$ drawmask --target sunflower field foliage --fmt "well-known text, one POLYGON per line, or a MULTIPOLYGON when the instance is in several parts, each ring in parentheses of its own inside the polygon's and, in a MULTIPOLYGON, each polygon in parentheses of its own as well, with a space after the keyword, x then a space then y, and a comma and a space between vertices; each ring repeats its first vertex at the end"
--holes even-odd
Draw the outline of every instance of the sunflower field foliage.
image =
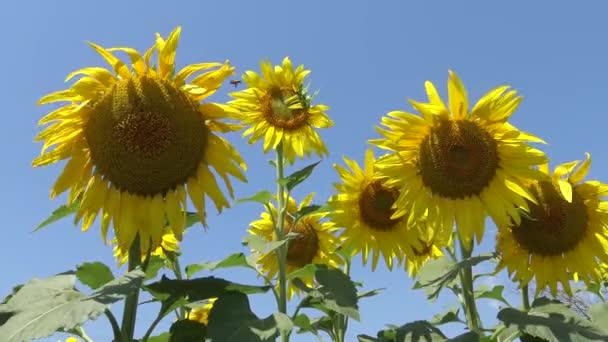
POLYGON ((356 337, 362 342, 452 341, 608 341, 608 308, 601 291, 608 281, 608 184, 587 177, 592 155, 581 150, 580 159, 554 162, 543 150, 544 140, 510 122, 523 98, 510 86, 498 85, 476 100, 469 98, 465 84, 453 70, 448 72, 446 89, 425 81, 426 99, 409 99, 409 107, 385 113, 375 128, 377 137, 361 145, 361 152, 333 165, 338 177, 329 198, 321 198, 310 191, 302 198, 293 197, 317 168, 332 168, 322 161, 330 153, 318 131, 333 127, 329 105, 317 103, 308 69, 286 57, 278 64, 266 60, 239 76, 230 61, 204 61, 176 69, 180 26, 165 36, 157 33, 150 48, 142 53, 130 47, 108 48, 88 43, 107 65, 82 68, 67 75, 68 88, 40 97, 39 105, 58 104, 39 120, 41 128, 35 140, 42 144, 41 153, 32 160, 34 168, 60 163, 64 168, 50 187, 50 199, 65 193, 67 201, 36 229, 68 217, 85 232, 98 225, 101 242, 113 245, 116 262, 125 272, 117 276, 102 262, 84 262, 71 271, 17 285, 0 303, 0 341, 15 342, 44 338, 60 332, 72 335, 66 341, 92 341, 82 326, 89 320, 107 319, 115 342, 224 341, 326 340, 346 342, 349 320, 360 320, 359 301, 371 300, 383 290, 365 288, 365 279, 351 279, 351 265, 360 262, 372 272, 382 266, 416 280, 412 294, 425 295, 431 304, 440 295, 452 296, 457 307, 436 315, 356 337), (259 204, 259 212, 242 231, 247 253, 241 252, 186 266, 179 264, 184 232, 200 224, 206 231, 208 210, 219 212, 244 202, 259 204), (277 187, 236 199, 234 188, 247 181, 247 160, 224 134, 239 131, 249 144, 260 144, 260 155, 269 155, 269 173, 277 187), (570 296, 584 291, 600 298, 586 318, 556 298, 559 292, 570 296), (506 283, 484 290, 475 282, 505 271, 521 295, 521 302, 508 301, 503 294, 506 283), (212 275, 218 269, 240 268, 258 276, 258 283, 244 284, 212 275), (481 299, 496 300, 500 305, 493 326, 485 326, 476 303, 481 299), (266 317, 258 315, 249 298, 265 293, 276 302, 276 312, 266 317), (227 103, 214 102, 214 92, 232 82, 234 86, 227 103), (448 337, 441 329, 446 323, 462 324, 463 334, 448 337), (139 322, 137 312, 153 307, 157 314, 153 322, 139 322), (474 253, 483 240, 494 241, 493 253, 474 253), (473 271, 481 263, 492 265, 491 274, 473 271), (157 330, 161 321, 171 321, 168 331, 157 330), (142 336, 135 335, 135 327, 147 324, 142 336), (296 170, 294 164, 303 160, 308 166, 296 170), (494 234, 485 227, 490 222, 497 228, 494 234))

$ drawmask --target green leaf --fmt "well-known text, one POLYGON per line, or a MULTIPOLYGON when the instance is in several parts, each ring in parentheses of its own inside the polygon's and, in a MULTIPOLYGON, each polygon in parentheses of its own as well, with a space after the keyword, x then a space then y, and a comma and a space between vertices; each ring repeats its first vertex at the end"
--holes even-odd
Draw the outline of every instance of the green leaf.
POLYGON ((212 271, 221 268, 239 267, 254 268, 252 260, 248 258, 245 254, 241 253, 236 253, 231 255, 220 261, 212 262, 206 262, 195 264, 188 265, 185 269, 187 277, 189 278, 196 273, 205 270, 212 271))
POLYGON ((178 320, 173 323, 170 328, 170 335, 169 342, 204 342, 206 337, 207 330, 207 326, 202 323, 190 320, 178 320))
POLYGON ((199 214, 195 212, 186 212, 186 217, 185 228, 188 228, 198 223, 201 223, 201 220, 199 214))
POLYGON ((409 342, 426 341, 430 342, 435 341, 446 341, 447 339, 445 335, 428 321, 420 320, 404 324, 399 327, 392 326, 388 329, 379 331, 376 339, 368 335, 358 335, 359 341, 366 342, 409 342))
POLYGON ((512 308, 504 308, 498 314, 498 319, 504 323, 507 328, 502 335, 512 335, 518 331, 534 337, 540 338, 551 341, 564 341, 579 342, 593 340, 597 340, 608 341, 608 335, 603 332, 591 322, 586 320, 579 316, 562 303, 544 298, 536 299, 532 308, 527 312, 512 308))
POLYGON ((440 325, 448 323, 458 322, 463 323, 463 322, 459 317, 460 309, 458 308, 453 308, 448 311, 444 313, 440 314, 434 315, 430 322, 431 324, 436 325, 440 325))
POLYGON ((273 195, 269 191, 265 190, 258 192, 252 196, 245 198, 236 200, 236 204, 238 204, 246 202, 256 202, 265 205, 271 201, 273 195))
POLYGON ((160 281, 145 286, 144 289, 150 293, 157 299, 163 300, 171 297, 178 298, 187 298, 189 302, 193 302, 211 298, 219 297, 223 293, 227 291, 238 291, 246 294, 263 293, 267 292, 271 288, 268 286, 258 286, 238 284, 219 278, 209 277, 179 280, 181 279, 169 279, 163 276, 160 281))
POLYGON ((256 235, 247 235, 243 240, 243 244, 247 245, 250 248, 258 252, 263 255, 265 255, 272 252, 281 246, 286 243, 287 239, 278 241, 266 241, 263 237, 256 235))
POLYGON ((100 262, 89 262, 78 265, 76 271, 76 276, 80 282, 86 285, 95 290, 105 284, 114 279, 114 275, 108 266, 100 262))
POLYGON ((147 342, 170 342, 171 333, 166 332, 156 336, 152 336, 148 338, 147 342))
POLYGON ((371 290, 357 294, 358 299, 366 298, 375 296, 379 294, 383 291, 387 289, 385 288, 380 288, 372 290, 371 290))
POLYGON ((259 319, 251 310, 247 296, 238 292, 226 292, 218 298, 214 304, 209 316, 209 323, 207 327, 207 337, 213 341, 232 342, 238 342, 245 341, 249 342, 268 341, 274 341, 278 334, 277 325, 274 314, 264 319, 259 319))
POLYGON ((80 205, 80 199, 76 199, 70 206, 62 205, 53 211, 51 215, 34 229, 34 233, 35 232, 49 225, 66 217, 75 213, 78 209, 80 205))
POLYGON ((473 331, 470 331, 465 333, 449 339, 445 342, 478 342, 482 341, 482 337, 478 333, 473 331))
POLYGON ((294 273, 299 272, 302 274, 314 269, 314 274, 315 282, 319 285, 312 289, 306 289, 307 293, 307 298, 303 303, 303 307, 312 307, 326 312, 327 310, 348 316, 358 321, 359 319, 357 290, 351 279, 339 269, 329 268, 325 265, 319 264, 314 265, 309 265, 289 275, 290 279, 294 277, 294 273))
POLYGON ((301 183, 309 177, 314 169, 321 161, 317 162, 309 165, 299 170, 284 178, 278 180, 278 183, 286 187, 288 191, 293 190, 297 185, 301 183))
POLYGON ((140 286, 144 275, 142 271, 136 270, 111 281, 89 296, 74 289, 76 277, 72 275, 59 275, 44 279, 34 279, 25 284, 7 303, 0 305, 0 314, 3 318, 4 323, 0 326, 0 341, 12 342, 33 340, 52 335, 55 331, 68 331, 80 326, 88 320, 95 319, 111 304, 132 293, 140 286))
POLYGON ((604 332, 608 333, 608 303, 598 303, 591 306, 590 311, 592 321, 597 327, 601 327, 604 331, 604 332))
POLYGON ((273 314, 277 329, 281 332, 288 333, 293 329, 294 325, 294 324, 290 318, 290 317, 285 314, 278 312, 277 312, 273 314))
POLYGON ((494 286, 491 290, 483 290, 475 291, 475 298, 481 299, 482 298, 494 299, 503 303, 510 307, 511 306, 502 295, 504 289, 504 285, 496 285, 498 286, 494 286))
POLYGON ((150 255, 150 258, 147 266, 145 279, 148 280, 153 279, 157 277, 158 273, 165 265, 165 261, 162 257, 155 255, 150 255))
POLYGON ((485 254, 465 259, 457 263, 452 262, 446 257, 439 258, 426 263, 422 268, 418 274, 418 281, 413 288, 423 288, 425 291, 429 300, 434 301, 438 296, 441 290, 445 287, 451 287, 456 281, 460 271, 466 268, 474 266, 481 262, 492 259, 496 257, 495 253, 485 254))

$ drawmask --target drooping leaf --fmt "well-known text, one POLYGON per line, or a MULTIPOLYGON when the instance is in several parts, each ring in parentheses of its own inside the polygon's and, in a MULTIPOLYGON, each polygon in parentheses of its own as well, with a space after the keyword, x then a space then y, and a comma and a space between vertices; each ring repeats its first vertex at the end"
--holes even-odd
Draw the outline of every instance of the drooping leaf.
POLYGON ((232 342, 239 342, 246 341, 250 342, 269 341, 274 341, 279 333, 274 314, 264 319, 259 319, 251 310, 247 296, 238 292, 226 292, 220 296, 214 304, 209 316, 209 323, 207 327, 207 337, 213 341, 232 342))
POLYGON ((592 320, 596 326, 602 329, 606 333, 608 333, 608 303, 596 303, 591 306, 590 311, 591 316, 592 320))
POLYGON ((239 267, 254 268, 252 260, 248 258, 245 254, 241 253, 236 253, 230 255, 224 259, 219 261, 213 262, 203 262, 201 263, 188 265, 185 269, 187 277, 189 278, 196 273, 205 270, 212 271, 221 268, 239 267))
POLYGON ((358 299, 366 298, 375 296, 379 294, 383 291, 387 289, 385 288, 377 288, 379 289, 368 290, 370 291, 361 292, 357 294, 358 299))
POLYGON ((243 244, 247 245, 247 246, 263 255, 267 254, 272 252, 281 246, 286 243, 287 239, 278 241, 266 241, 264 238, 257 235, 247 235, 243 240, 243 244))
POLYGON ((286 187, 288 191, 293 190, 297 185, 301 183, 305 180, 310 176, 314 169, 321 161, 318 161, 303 168, 297 171, 282 179, 278 179, 278 183, 286 187))
POLYGON ((59 275, 44 279, 34 279, 25 284, 7 303, 0 305, 0 313, 4 313, 5 321, 0 327, 0 341, 13 342, 34 340, 48 336, 57 331, 69 331, 81 325, 88 320, 95 319, 106 309, 108 305, 117 301, 132 293, 141 283, 144 276, 143 272, 137 270, 128 273, 104 285, 91 295, 87 295, 74 289, 76 277, 75 275, 59 275))
POLYGON ((207 334, 207 326, 202 323, 190 320, 177 320, 171 325, 170 330, 170 335, 169 342, 204 342, 207 334))
POLYGON ((266 190, 264 190, 259 192, 249 197, 236 200, 236 204, 238 204, 246 202, 256 202, 264 205, 270 202, 272 198, 272 193, 266 190))
POLYGON ((504 308, 498 314, 498 319, 504 323, 506 328, 502 335, 515 335, 518 331, 534 337, 541 338, 550 341, 564 341, 579 342, 593 340, 608 341, 608 334, 603 332, 591 322, 582 318, 562 303, 541 298, 534 301, 531 309, 527 312, 512 308, 504 308))
POLYGON ((294 218, 294 224, 302 218, 312 214, 323 212, 327 212, 331 210, 329 206, 323 205, 308 205, 310 206, 305 206, 295 213, 294 218))
POLYGON ((89 262, 78 265, 76 271, 76 276, 80 282, 88 286, 92 289, 96 289, 114 279, 114 276, 112 272, 109 267, 101 262, 89 262))
POLYGON ((185 228, 188 228, 196 224, 201 222, 201 220, 199 214, 196 212, 186 212, 185 228))
POLYGON ((502 294, 504 289, 504 285, 496 285, 490 290, 482 290, 476 291, 475 296, 475 298, 481 299, 482 298, 494 299, 503 303, 507 305, 507 306, 511 306, 510 305, 503 296, 502 294))
POLYGON ((62 205, 53 211, 50 216, 38 225, 34 230, 35 232, 51 224, 75 213, 78 209, 80 205, 80 200, 76 198, 71 205, 62 205))
POLYGON ((449 310, 448 311, 441 314, 434 315, 430 322, 431 324, 436 325, 440 325, 448 323, 457 322, 463 323, 459 316, 460 310, 459 308, 453 308, 449 310))
POLYGON ((144 289, 150 293, 157 299, 162 300, 172 297, 179 298, 187 298, 188 302, 193 302, 211 298, 219 297, 223 293, 227 291, 237 291, 247 294, 262 293, 266 292, 271 288, 268 286, 263 286, 245 285, 231 282, 220 278, 212 277, 207 277, 191 279, 169 279, 163 276, 161 280, 145 286, 144 289))

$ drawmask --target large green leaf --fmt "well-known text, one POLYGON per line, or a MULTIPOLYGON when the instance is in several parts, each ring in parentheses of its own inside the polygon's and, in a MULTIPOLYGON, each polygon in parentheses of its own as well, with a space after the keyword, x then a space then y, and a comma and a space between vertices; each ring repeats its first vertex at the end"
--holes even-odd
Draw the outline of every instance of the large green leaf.
POLYGON ((278 183, 285 186, 289 192, 290 191, 293 190, 297 185, 301 183, 305 180, 310 176, 314 169, 321 161, 318 161, 303 168, 295 172, 284 178, 278 180, 278 183))
POLYGON ((598 303, 591 306, 590 311, 592 320, 596 326, 602 328, 604 332, 608 333, 608 303, 604 302, 605 303, 598 303))
POLYGON ((4 317, 4 322, 0 327, 0 341, 12 342, 27 341, 48 336, 57 331, 68 331, 81 325, 88 320, 95 319, 111 304, 130 294, 139 287, 144 276, 143 272, 136 270, 111 281, 89 296, 74 289, 76 276, 67 274, 59 275, 44 279, 34 279, 25 284, 21 289, 4 304, 0 304, 0 315, 4 317))
POLYGON ((180 297, 187 298, 189 302, 193 302, 211 298, 215 298, 227 291, 236 291, 248 294, 261 293, 267 292, 270 288, 269 286, 259 286, 238 284, 220 278, 212 277, 207 277, 183 280, 177 279, 169 279, 163 275, 160 281, 147 285, 143 287, 157 299, 162 300, 172 297, 176 298, 180 297))
POLYGON ((475 298, 481 299, 482 298, 493 299, 501 302, 507 305, 507 306, 511 306, 506 300, 503 296, 504 285, 496 285, 492 289, 486 290, 488 289, 480 289, 475 291, 475 298))
POLYGON ((51 224, 75 213, 78 209, 80 205, 80 201, 77 199, 70 205, 62 205, 53 211, 50 216, 38 225, 34 230, 34 232, 39 230, 51 224))
POLYGON ((207 331, 207 325, 195 321, 187 320, 178 320, 171 325, 169 342, 205 342, 206 335, 207 331))
MULTIPOLYGON (((329 311, 346 315, 356 320, 359 320, 358 303, 358 299, 356 287, 350 278, 339 269, 329 268, 325 265, 319 264, 309 265, 295 273, 314 270, 314 278, 317 285, 313 288, 302 287, 303 290, 307 292, 307 296, 303 304, 304 307, 313 307, 321 310, 325 312, 329 311)), ((289 277, 293 277, 292 273, 289 277)))
POLYGON ((608 335, 603 332, 591 322, 579 316, 562 303, 544 298, 540 298, 535 301, 531 309, 527 312, 512 308, 506 308, 501 310, 498 314, 498 319, 504 323, 507 328, 500 336, 512 336, 518 331, 534 337, 541 338, 550 341, 569 341, 573 342, 594 341, 608 341, 608 335))
POLYGON ((238 267, 255 268, 253 259, 249 257, 242 253, 236 253, 230 255, 224 259, 219 261, 213 262, 203 262, 201 263, 188 265, 185 269, 187 277, 189 278, 196 273, 205 270, 211 271, 222 268, 238 267))
POLYGON ((209 316, 209 323, 207 327, 207 337, 213 341, 232 342, 240 342, 245 341, 249 342, 274 341, 279 333, 278 320, 283 328, 287 328, 285 318, 282 314, 278 316, 272 315, 264 319, 258 318, 251 310, 247 296, 239 292, 226 292, 218 298, 214 304, 209 316))
POLYGON ((108 266, 101 262, 86 262, 78 265, 75 274, 79 281, 84 284, 88 286, 92 289, 96 289, 109 282, 114 279, 114 275, 108 266))

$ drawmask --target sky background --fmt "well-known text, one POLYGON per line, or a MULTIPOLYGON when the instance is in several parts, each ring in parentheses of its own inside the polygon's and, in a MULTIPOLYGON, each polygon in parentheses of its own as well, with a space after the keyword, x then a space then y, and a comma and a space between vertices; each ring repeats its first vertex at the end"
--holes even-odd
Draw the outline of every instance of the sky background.
MULTIPOLYGON (((180 24, 183 29, 176 58, 178 69, 189 63, 230 60, 240 74, 247 70, 259 70, 259 61, 268 58, 276 65, 285 56, 311 69, 311 89, 320 91, 316 101, 329 105, 335 126, 320 133, 331 152, 296 194, 298 200, 312 190, 320 201, 332 194, 332 182, 339 180, 332 166, 346 156, 362 162, 367 139, 378 137, 373 129, 388 110, 409 110, 407 98, 425 100, 424 80, 432 80, 445 97, 448 68, 458 72, 468 90, 471 104, 489 90, 504 83, 512 86, 525 97, 511 121, 518 127, 544 138, 549 144, 543 147, 553 164, 581 158, 586 151, 594 157, 589 177, 607 180, 608 158, 605 146, 608 51, 607 2, 598 0, 576 3, 561 1, 517 1, 503 2, 473 1, 379 1, 308 1, 304 2, 270 1, 127 1, 86 2, 80 1, 7 1, 0 7, 0 29, 4 34, 0 64, 3 68, 0 86, 3 120, 0 130, 2 195, 0 205, 4 236, 0 254, 0 296, 7 295, 12 287, 34 277, 45 277, 71 269, 80 262, 97 260, 110 264, 118 275, 111 248, 101 242, 98 224, 84 234, 67 219, 34 234, 31 230, 65 199, 48 200, 49 190, 64 164, 38 169, 31 168, 31 160, 39 154, 41 145, 33 142, 39 118, 57 106, 36 107, 36 100, 45 94, 65 88, 64 77, 75 69, 106 64, 85 42, 90 40, 105 47, 128 46, 144 51, 153 43, 155 31, 165 36, 180 24)), ((362 333, 373 335, 387 323, 398 324, 429 318, 456 304, 454 297, 446 297, 430 306, 421 290, 411 290, 412 282, 401 268, 389 273, 382 263, 375 273, 355 260, 352 278, 365 283, 365 289, 387 288, 381 295, 360 302, 362 323, 351 323, 347 341, 362 333)), ((211 207, 208 233, 197 225, 184 236, 182 264, 218 260, 234 252, 247 251, 240 243, 249 222, 258 218, 261 206, 241 203, 217 217, 211 207)), ((274 170, 267 163, 260 144, 250 145, 236 133, 228 137, 247 161, 249 184, 236 184, 237 198, 248 196, 262 189, 273 189, 274 170)), ((103 317, 85 327, 95 341, 111 341, 111 330, 103 317)), ((271 295, 257 295, 250 298, 255 312, 264 317, 275 310, 271 295)), ((159 308, 150 303, 140 309, 137 332, 140 338, 159 308)), ((237 282, 261 284, 252 272, 232 270, 214 273, 237 282)), ((493 301, 480 302, 485 322, 492 322, 498 307, 493 301)), ((486 238, 479 251, 492 250, 495 228, 488 224, 486 238)), ((233 86, 227 84, 211 100, 222 103, 233 86)), ((451 336, 464 332, 460 326, 448 326, 444 331, 451 336)), ((157 327, 157 334, 169 328, 170 320, 157 327)), ((296 165, 290 172, 318 159, 313 158, 296 165)), ((302 341, 315 340, 310 334, 293 340, 302 341)), ((47 341, 65 339, 66 335, 55 335, 47 341)), ((516 297, 509 283, 507 292, 516 297)))

